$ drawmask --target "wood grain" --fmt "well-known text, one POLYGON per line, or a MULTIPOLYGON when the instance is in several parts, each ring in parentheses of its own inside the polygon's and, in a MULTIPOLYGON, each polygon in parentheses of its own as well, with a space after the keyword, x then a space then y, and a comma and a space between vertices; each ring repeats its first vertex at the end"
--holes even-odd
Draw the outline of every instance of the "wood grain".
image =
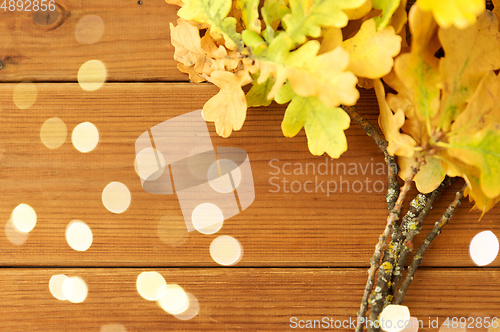
MULTIPOLYGON (((236 330, 259 331, 289 331, 295 321, 322 320, 324 316, 330 321, 354 319, 365 276, 365 269, 250 269, 246 268, 196 269, 153 269, 164 277, 168 284, 176 283, 195 296, 199 303, 199 314, 191 320, 182 321, 165 312, 154 302, 150 302, 140 297, 136 289, 137 277, 143 269, 16 269, 1 269, 0 283, 2 294, 0 317, 3 331, 60 331, 62 326, 68 331, 99 331, 102 326, 108 324, 121 324, 128 331, 163 331, 167 330, 198 331, 232 331, 236 330), (81 277, 86 283, 89 291, 86 300, 81 303, 72 303, 58 300, 51 295, 48 285, 50 277, 57 274, 81 277)), ((500 313, 500 291, 500 270, 489 268, 458 271, 447 269, 420 269, 404 304, 409 306, 411 315, 421 320, 425 328, 419 331, 438 331, 429 327, 429 320, 443 322, 448 317, 468 317, 472 315, 483 317, 498 317, 500 313)), ((346 331, 350 329, 337 326, 325 330, 346 331)))
POLYGON ((43 81, 76 82, 77 73, 81 65, 89 60, 100 60, 106 65, 108 73, 108 81, 187 81, 187 76, 177 70, 169 34, 169 23, 177 20, 176 12, 178 7, 167 4, 162 0, 143 1, 140 6, 137 0, 84 1, 72 0, 61 0, 56 2, 57 8, 54 12, 1 11, 0 28, 0 82, 43 81), (75 36, 75 29, 79 21, 87 15, 96 15, 102 18, 104 25, 104 32, 101 39, 95 43, 89 44, 78 42, 75 36))
MULTIPOLYGON (((3 244, 0 264, 7 266, 216 266, 209 253, 210 242, 218 235, 230 235, 241 241, 245 254, 238 266, 311 266, 356 267, 367 266, 377 237, 384 227, 387 210, 383 192, 378 193, 365 183, 374 183, 381 192, 386 174, 376 174, 384 158, 371 140, 356 124, 346 131, 350 149, 338 161, 312 156, 307 150, 306 139, 303 132, 293 139, 284 138, 279 127, 285 107, 277 105, 249 110, 244 128, 227 139, 217 137, 213 124, 208 124, 214 146, 236 146, 248 151, 256 192, 255 201, 247 210, 225 221, 221 231, 213 235, 204 235, 195 231, 179 235, 186 242, 173 248, 161 240, 158 231, 161 218, 175 220, 182 226, 182 215, 176 195, 153 195, 145 192, 134 169, 135 152, 134 143, 138 136, 150 127, 181 114, 201 108, 205 101, 217 91, 213 86, 206 84, 106 84, 96 92, 85 92, 76 84, 38 84, 38 99, 32 107, 26 110, 17 109, 12 100, 14 84, 3 84, 0 98, 2 131, 0 168, 2 199, 0 203, 0 220, 7 222, 13 209, 20 203, 30 204, 38 213, 38 223, 22 246, 11 244, 2 231, 0 240, 3 244), (113 181, 122 182, 131 190, 132 204, 123 214, 114 214, 104 208, 101 197, 104 186, 113 181), (66 242, 64 234, 67 224, 74 219, 84 220, 94 232, 94 242, 87 252, 78 252, 71 249, 66 242), (100 140, 96 149, 89 153, 80 153, 71 144, 71 132, 77 124, 86 121, 94 123, 100 131, 100 140), (51 150, 41 144, 40 127, 50 117, 59 117, 67 124, 68 138, 60 148, 51 150), (312 165, 317 172, 325 162, 334 167, 328 175, 312 174, 312 165), (327 180, 339 183, 339 189, 329 194, 325 192, 327 180), (323 182, 323 188, 300 187, 317 179, 323 182), (290 189, 282 184, 283 180, 297 183, 290 189), (286 174, 303 167, 303 175, 286 174), (304 174, 308 162, 310 174, 304 174)), ((468 254, 468 245, 475 234, 484 229, 500 234, 498 222, 499 208, 493 209, 479 222, 479 213, 467 211, 473 206, 465 201, 456 215, 431 247, 422 263, 427 266, 474 266, 468 254)), ((422 233, 428 232, 461 185, 457 183, 437 203, 422 233)), ((376 122, 375 97, 369 92, 363 94, 359 104, 360 111, 376 122)), ((163 230, 160 235, 165 236, 170 230, 163 230)), ((500 264, 498 259, 493 266, 500 264)))

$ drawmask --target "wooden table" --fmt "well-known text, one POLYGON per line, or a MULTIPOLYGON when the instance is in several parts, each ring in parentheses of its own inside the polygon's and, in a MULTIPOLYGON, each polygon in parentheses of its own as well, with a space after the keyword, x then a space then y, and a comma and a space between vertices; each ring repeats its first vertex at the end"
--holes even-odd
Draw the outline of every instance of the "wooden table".
MULTIPOLYGON (((11 243, 5 232, 0 232, 0 331, 217 331, 222 330, 275 331, 294 330, 300 320, 324 320, 338 322, 336 330, 349 330, 339 323, 355 319, 366 280, 368 264, 379 234, 383 230, 387 209, 381 183, 386 182, 383 156, 366 134, 354 123, 347 131, 349 150, 337 160, 310 155, 303 131, 293 139, 283 138, 280 127, 285 107, 276 104, 249 110, 243 129, 226 139, 217 136, 212 122, 207 125, 215 147, 239 147, 248 152, 255 186, 255 200, 247 209, 226 221, 218 234, 181 231, 182 244, 174 247, 161 240, 161 220, 183 220, 176 195, 154 195, 144 191, 134 167, 135 153, 134 142, 144 131, 161 122, 200 108, 217 90, 213 85, 189 83, 186 76, 177 70, 169 37, 169 22, 176 21, 176 8, 158 0, 122 0, 96 1, 60 0, 54 12, 38 13, 0 10, 0 114, 1 128, 0 151, 0 220, 7 226, 13 210, 20 203, 30 204, 38 214, 37 224, 22 245, 11 243), (191 320, 180 320, 140 297, 136 288, 137 276, 144 271, 157 271, 170 283, 178 284, 198 299, 199 313, 191 320), (81 277, 88 285, 88 297, 81 303, 56 300, 49 290, 49 279, 58 274, 81 277), (229 235, 238 240, 243 248, 242 260, 234 266, 225 267, 214 262, 209 251, 210 244, 218 235, 229 235), (107 69, 107 82, 97 91, 84 91, 76 81, 80 65, 90 60, 100 60, 107 69), (132 199, 125 213, 113 214, 103 206, 101 197, 104 187, 115 180, 129 187, 132 199), (88 250, 80 252, 70 248, 65 237, 66 226, 73 219, 83 220, 93 231, 93 244, 88 250), (53 116, 64 120, 69 135, 61 147, 49 150, 39 139, 42 123, 53 116), (71 131, 81 122, 92 122, 99 130, 99 144, 90 153, 81 153, 72 146, 71 131), (87 15, 98 15, 103 21, 103 37, 94 43, 82 43, 78 22, 87 15), (13 97, 18 82, 35 82, 38 98, 27 110, 16 107, 13 97), (343 181, 337 192, 327 194, 319 187, 305 187, 306 181, 343 181), (310 172, 325 163, 334 171, 326 175, 295 172, 309 164, 310 172), (283 186, 283 181, 295 182, 291 188, 283 186)), ((500 208, 494 208, 479 221, 479 212, 469 212, 473 204, 465 200, 452 220, 428 251, 405 299, 412 315, 423 321, 427 332, 438 318, 440 325, 447 317, 500 316, 500 258, 486 267, 476 267, 469 257, 468 248, 473 236, 486 229, 500 235, 500 208)), ((458 182, 439 199, 416 243, 420 243, 462 184, 458 182)), ((376 124, 377 104, 372 90, 360 92, 359 111, 376 124)))

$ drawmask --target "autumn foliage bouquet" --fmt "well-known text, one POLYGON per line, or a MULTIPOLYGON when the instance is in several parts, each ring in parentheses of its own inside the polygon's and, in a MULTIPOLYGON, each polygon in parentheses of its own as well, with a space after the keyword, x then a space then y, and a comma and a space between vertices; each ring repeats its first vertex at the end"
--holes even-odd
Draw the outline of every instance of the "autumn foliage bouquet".
POLYGON ((375 321, 388 304, 401 302, 426 249, 447 223, 463 196, 468 196, 484 214, 500 200, 500 57, 499 9, 487 10, 484 0, 418 0, 408 12, 405 0, 165 0, 180 7, 178 25, 171 25, 171 38, 179 70, 188 74, 192 82, 208 81, 219 87, 220 91, 204 104, 203 115, 206 120, 214 122, 218 134, 225 137, 242 128, 248 107, 268 105, 273 101, 281 104, 288 103, 282 125, 283 135, 293 138, 304 126, 311 154, 337 158, 348 149, 345 132, 353 118, 372 137, 384 153, 389 167, 387 199, 389 214, 370 264, 369 276, 358 316, 364 318, 370 306, 370 320, 375 321), (412 243, 434 201, 454 177, 462 177, 466 183, 414 255, 404 277, 406 259, 413 248, 412 243), (360 88, 375 88, 380 110, 379 125, 383 135, 355 110, 360 88), (413 181, 420 193, 411 203, 409 210, 399 223, 403 201, 413 181), (388 85, 395 93, 385 93, 388 85), (397 176, 404 180, 404 185, 399 185, 397 176), (245 92, 243 87, 250 84, 251 88, 245 92))

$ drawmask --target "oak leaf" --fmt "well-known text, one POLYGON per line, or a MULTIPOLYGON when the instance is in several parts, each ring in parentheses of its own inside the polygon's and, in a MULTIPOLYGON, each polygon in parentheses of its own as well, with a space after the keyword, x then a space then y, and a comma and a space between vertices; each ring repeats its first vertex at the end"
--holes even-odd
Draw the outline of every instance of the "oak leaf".
POLYGON ((296 94, 303 97, 316 96, 328 107, 335 107, 341 104, 348 105, 354 105, 359 97, 359 93, 356 87, 357 79, 355 75, 347 70, 349 63, 349 55, 341 46, 332 51, 317 55, 320 48, 320 42, 313 40, 307 42, 297 50, 290 53, 286 60, 286 76, 296 94))
POLYGON ((233 130, 240 130, 245 120, 247 108, 246 98, 242 86, 249 84, 252 80, 247 71, 243 70, 235 74, 227 71, 214 71, 211 76, 212 82, 220 88, 219 92, 205 103, 202 114, 205 120, 211 122, 215 123, 217 134, 223 137, 228 137, 233 130))
MULTIPOLYGON (((420 10, 417 6, 413 6, 410 11, 410 28, 412 35, 412 41, 411 52, 400 55, 395 61, 394 69, 397 79, 397 86, 392 86, 392 83, 387 79, 387 83, 397 90, 399 94, 393 98, 407 99, 413 106, 404 113, 411 118, 415 117, 419 121, 425 124, 427 131, 430 131, 430 123, 432 118, 437 114, 440 104, 440 84, 441 80, 438 65, 438 59, 434 57, 434 53, 439 49, 440 45, 437 36, 437 25, 431 15, 420 10)), ((403 100, 401 104, 408 103, 403 100)))
POLYGON ((376 79, 374 82, 374 86, 377 97, 380 112, 379 117, 379 124, 388 142, 387 150, 389 154, 409 158, 413 157, 415 151, 416 141, 410 136, 399 131, 405 122, 405 117, 404 112, 399 108, 394 115, 385 98, 385 90, 380 80, 376 79))
POLYGON ((184 0, 185 5, 177 12, 178 16, 186 20, 192 20, 201 23, 207 23, 210 27, 209 32, 214 40, 223 40, 227 48, 231 50, 237 49, 242 51, 243 45, 241 40, 241 36, 236 30, 236 26, 237 20, 233 17, 227 17, 232 7, 232 0, 184 0))
POLYGON ((386 75, 391 71, 394 62, 393 59, 400 51, 401 43, 401 37, 396 34, 393 27, 387 27, 377 31, 374 18, 363 22, 358 33, 353 37, 343 42, 342 46, 349 54, 350 61, 348 67, 356 76, 370 78, 379 78, 386 75))
POLYGON ((374 18, 376 25, 377 29, 381 29, 385 28, 388 24, 391 18, 395 12, 398 8, 401 0, 373 0, 373 8, 378 9, 382 11, 381 15, 374 18))
POLYGON ((302 97, 294 93, 290 85, 286 83, 276 96, 277 103, 285 103, 291 101, 288 106, 281 126, 284 136, 289 137, 294 137, 304 127, 308 142, 308 148, 313 155, 322 155, 326 152, 331 158, 338 158, 341 154, 347 150, 347 143, 344 131, 350 126, 350 118, 340 107, 329 107, 324 104, 316 97, 302 97))
POLYGON ((250 90, 246 93, 247 105, 249 107, 264 106, 268 106, 272 101, 272 99, 268 99, 267 97, 269 93, 274 85, 274 77, 269 77, 266 81, 261 84, 254 82, 250 90))
POLYGON ((235 6, 241 11, 243 24, 244 24, 244 29, 256 32, 257 33, 261 33, 261 23, 259 19, 259 11, 258 13, 259 0, 236 0, 235 6))
POLYGON ((430 11, 433 15, 440 27, 446 28, 452 26, 452 25, 458 28, 465 28, 475 23, 476 19, 485 9, 485 0, 418 0, 417 5, 426 11, 430 11))
POLYGON ((364 4, 365 0, 345 0, 341 1, 335 0, 289 0, 289 4, 291 12, 283 17, 282 22, 287 32, 296 44, 301 44, 306 41, 307 37, 320 37, 321 33, 321 29, 333 26, 338 27, 344 27, 348 21, 348 16, 343 11, 343 9, 354 9, 360 7, 364 4))
MULTIPOLYGON (((441 160, 434 156, 428 155, 424 157, 426 162, 422 164, 418 172, 415 176, 413 180, 415 182, 417 190, 421 193, 429 193, 436 189, 443 181, 446 175, 446 171, 442 164, 441 160)), ((414 158, 398 157, 398 164, 400 168, 399 177, 406 180, 412 173, 411 167, 413 167, 415 163, 414 158)))
POLYGON ((500 34, 498 30, 498 19, 489 11, 485 11, 478 19, 476 24, 463 30, 453 27, 439 30, 439 38, 445 53, 444 57, 440 59, 439 67, 443 85, 443 93, 441 105, 436 121, 439 121, 438 128, 448 132, 451 123, 462 110, 487 72, 500 68, 500 34))
POLYGON ((446 150, 441 156, 448 175, 452 177, 461 177, 466 181, 467 186, 464 192, 464 196, 469 196, 469 200, 475 203, 474 208, 482 211, 481 217, 489 210, 495 206, 500 200, 500 196, 492 198, 488 197, 481 188, 480 183, 480 171, 475 167, 461 161, 449 155, 449 154, 446 150))
POLYGON ((182 7, 184 4, 183 0, 164 0, 167 2, 165 3, 176 5, 180 7, 182 7))

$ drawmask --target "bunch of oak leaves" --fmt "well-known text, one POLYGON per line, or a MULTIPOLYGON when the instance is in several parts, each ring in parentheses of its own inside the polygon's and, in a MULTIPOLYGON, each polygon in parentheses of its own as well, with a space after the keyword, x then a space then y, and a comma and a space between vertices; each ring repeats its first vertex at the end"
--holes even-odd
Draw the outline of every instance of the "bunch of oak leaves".
MULTIPOLYGON (((282 124, 283 135, 293 138, 304 126, 311 154, 337 158, 348 149, 345 132, 351 122, 345 108, 355 105, 359 97, 358 87, 375 89, 380 109, 379 124, 387 143, 385 153, 397 159, 400 177, 408 182, 414 181, 419 192, 428 196, 449 177, 462 177, 466 182, 463 192, 483 214, 500 201, 500 76, 500 37, 498 21, 500 14, 500 0, 493 1, 494 11, 486 10, 485 0, 417 0, 408 13, 406 0, 165 0, 179 6, 177 27, 171 24, 170 33, 179 70, 188 74, 192 82, 211 82, 221 89, 202 107, 205 120, 214 122, 218 134, 225 137, 242 128, 248 107, 269 105, 273 100, 281 104, 288 103, 282 124), (382 81, 397 93, 386 93, 382 81), (243 87, 250 84, 251 88, 245 94, 243 87)), ((391 301, 391 295, 385 295, 385 304, 391 301)))

